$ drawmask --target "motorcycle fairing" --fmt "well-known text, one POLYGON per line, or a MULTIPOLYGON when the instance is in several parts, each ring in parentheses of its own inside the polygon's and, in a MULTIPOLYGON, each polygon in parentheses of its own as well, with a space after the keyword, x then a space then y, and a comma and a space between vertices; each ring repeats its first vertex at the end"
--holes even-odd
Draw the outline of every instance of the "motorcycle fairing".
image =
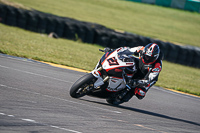
POLYGON ((122 77, 122 73, 124 68, 127 67, 132 67, 130 68, 135 69, 135 65, 134 61, 132 62, 125 62, 119 59, 118 56, 119 56, 118 53, 119 52, 122 50, 123 50, 123 48, 119 48, 115 50, 105 53, 98 64, 97 63, 96 69, 92 71, 92 74, 99 79, 95 82, 94 87, 97 88, 99 86, 103 85, 103 79, 98 74, 97 69, 99 63, 100 63, 104 70, 106 70, 107 74, 111 76, 109 78, 108 87, 106 89, 107 91, 112 92, 116 92, 121 90, 125 88, 126 86, 122 77), (97 74, 95 74, 96 72, 97 74))
POLYGON ((108 73, 108 71, 116 68, 120 68, 127 67, 135 65, 135 63, 133 62, 125 62, 121 60, 118 58, 118 54, 117 53, 123 48, 117 48, 119 49, 114 50, 116 51, 108 52, 105 54, 104 55, 101 59, 100 62, 101 60, 101 64, 104 70, 106 70, 108 73))
POLYGON ((126 86, 123 80, 123 78, 114 77, 110 77, 108 87, 106 89, 107 91, 112 92, 116 92, 121 90, 125 88, 126 86))

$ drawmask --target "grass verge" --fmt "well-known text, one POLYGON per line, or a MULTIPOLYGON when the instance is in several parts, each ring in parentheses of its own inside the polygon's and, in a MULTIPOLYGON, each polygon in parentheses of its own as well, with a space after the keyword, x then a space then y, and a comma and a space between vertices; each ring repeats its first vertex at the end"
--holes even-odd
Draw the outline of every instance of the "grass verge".
MULTIPOLYGON (((0 24, 0 52, 5 54, 23 57, 43 61, 70 66, 87 70, 92 70, 96 65, 103 53, 98 51, 99 48, 103 48, 101 46, 89 44, 63 39, 56 39, 50 38, 46 35, 31 32, 21 29, 0 24)), ((156 85, 161 87, 174 89, 179 90, 200 96, 200 73, 199 69, 180 65, 171 63, 164 61, 163 64, 163 68, 161 73, 159 77, 159 80, 156 85)))
POLYGON ((33 0, 35 1, 27 0, 9 0, 13 2, 21 4, 25 7, 31 8, 45 12, 51 13, 60 16, 64 16, 76 19, 83 21, 93 22, 104 25, 110 28, 122 30, 153 38, 176 43, 196 46, 200 46, 199 41, 200 43, 200 14, 198 13, 163 7, 154 5, 133 2, 122 0, 55 0, 33 0))

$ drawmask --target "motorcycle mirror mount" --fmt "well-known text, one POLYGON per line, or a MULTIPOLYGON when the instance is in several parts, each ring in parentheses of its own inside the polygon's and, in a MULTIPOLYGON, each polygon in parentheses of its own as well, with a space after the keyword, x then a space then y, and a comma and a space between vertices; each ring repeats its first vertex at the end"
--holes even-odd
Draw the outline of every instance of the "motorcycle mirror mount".
POLYGON ((104 52, 106 52, 104 50, 100 49, 99 50, 99 51, 104 52))

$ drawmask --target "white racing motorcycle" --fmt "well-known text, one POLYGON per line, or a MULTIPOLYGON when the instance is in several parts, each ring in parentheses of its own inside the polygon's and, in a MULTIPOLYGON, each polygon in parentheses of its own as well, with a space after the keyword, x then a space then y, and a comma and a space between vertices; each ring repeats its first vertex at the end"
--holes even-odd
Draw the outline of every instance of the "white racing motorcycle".
MULTIPOLYGON (((123 48, 118 48, 117 50, 105 52, 104 50, 99 50, 106 53, 101 57, 101 58, 94 70, 77 80, 73 85, 70 90, 70 93, 71 97, 75 98, 79 98, 84 96, 87 95, 106 99, 106 100, 109 104, 118 105, 126 101, 123 99, 127 93, 128 92, 132 89, 134 89, 134 86, 130 86, 126 84, 126 83, 130 77, 132 77, 135 72, 136 72, 136 68, 134 60, 137 57, 131 58, 127 58, 127 56, 124 56, 123 52, 123 48)), ((135 84, 136 88, 137 84, 135 84)))

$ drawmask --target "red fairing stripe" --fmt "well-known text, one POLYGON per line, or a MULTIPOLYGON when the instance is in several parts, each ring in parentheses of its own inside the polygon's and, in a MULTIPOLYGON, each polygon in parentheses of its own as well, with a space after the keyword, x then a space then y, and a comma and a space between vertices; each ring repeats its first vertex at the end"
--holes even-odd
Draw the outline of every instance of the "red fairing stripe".
POLYGON ((113 55, 111 54, 117 50, 113 51, 113 52, 108 55, 110 56, 105 55, 107 56, 105 60, 101 63, 103 65, 106 60, 111 56, 109 55, 113 55))
POLYGON ((133 65, 133 63, 126 63, 126 65, 133 65))
POLYGON ((109 53, 107 52, 105 56, 106 57, 107 57, 109 53))
POLYGON ((133 74, 127 74, 127 76, 133 76, 133 74))
POLYGON ((109 92, 117 92, 117 90, 112 90, 112 91, 107 88, 105 89, 109 92))
POLYGON ((116 51, 118 52, 123 48, 120 48, 116 51))
POLYGON ((120 79, 124 79, 121 77, 116 77, 112 76, 112 78, 120 79))
POLYGON ((99 70, 98 72, 100 75, 101 77, 102 75, 100 71, 99 70))
POLYGON ((122 72, 124 70, 120 69, 117 69, 116 67, 115 72, 122 72))

